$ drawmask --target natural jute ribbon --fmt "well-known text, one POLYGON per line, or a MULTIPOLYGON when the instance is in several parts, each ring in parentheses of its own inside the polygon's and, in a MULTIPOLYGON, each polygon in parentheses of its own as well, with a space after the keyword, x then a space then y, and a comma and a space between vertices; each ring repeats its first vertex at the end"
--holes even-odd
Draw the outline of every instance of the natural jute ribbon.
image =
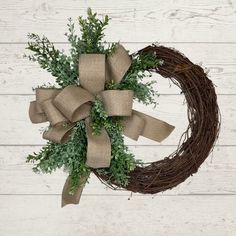
MULTIPOLYGON (((50 128, 43 133, 43 138, 58 143, 65 143, 70 137, 73 128, 76 122, 85 119, 87 140, 87 157, 86 164, 92 168, 104 168, 110 166, 111 156, 111 146, 110 139, 104 127, 99 135, 93 135, 89 117, 91 107, 96 95, 100 96, 105 110, 108 116, 120 116, 124 117, 123 121, 124 125, 124 135, 132 139, 137 140, 140 135, 158 142, 160 142, 168 136, 173 131, 174 127, 163 121, 149 116, 137 111, 132 110, 133 98, 133 91, 129 90, 104 90, 105 82, 111 80, 118 84, 121 81, 131 64, 131 60, 127 52, 123 46, 119 44, 114 52, 106 58, 104 54, 82 54, 79 58, 79 78, 80 86, 70 85, 62 89, 46 89, 42 88, 36 89, 36 101, 31 101, 29 109, 29 116, 32 123, 40 123, 50 121, 50 128)), ((70 181, 68 177, 63 189, 62 198, 62 206, 69 204, 78 204, 84 186, 79 186, 77 191, 72 196, 69 192, 70 186, 70 181)), ((85 183, 86 179, 82 182, 85 183)))

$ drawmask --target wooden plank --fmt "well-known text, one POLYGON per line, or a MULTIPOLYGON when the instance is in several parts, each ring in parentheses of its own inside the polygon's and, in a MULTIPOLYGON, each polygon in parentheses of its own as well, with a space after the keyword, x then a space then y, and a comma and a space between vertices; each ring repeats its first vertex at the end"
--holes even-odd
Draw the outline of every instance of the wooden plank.
MULTIPOLYGON (((31 124, 28 115, 28 109, 30 101, 35 99, 33 95, 7 95, 3 96, 0 96, 0 108, 1 112, 0 121, 2 125, 1 129, 0 144, 7 145, 11 144, 12 145, 16 144, 20 145, 25 144, 44 144, 45 142, 42 138, 40 130, 42 131, 47 125, 47 123, 39 124, 31 124)), ((163 145, 178 145, 180 137, 188 125, 186 111, 186 104, 184 104, 184 95, 163 95, 158 98, 159 105, 154 110, 152 106, 145 106, 134 102, 134 108, 140 111, 158 118, 175 125, 176 127, 172 134, 167 139, 162 142, 163 145)), ((236 145, 236 141, 234 138, 236 121, 234 118, 236 111, 235 109, 236 105, 236 95, 219 95, 218 98, 219 105, 222 113, 222 129, 217 144, 222 145, 236 145)), ((139 141, 137 142, 127 138, 126 140, 128 145, 156 145, 159 143, 140 137, 139 141)))
MULTIPOLYGON (((30 153, 36 152, 42 147, 22 146, 15 147, 0 147, 0 177, 1 181, 0 190, 0 194, 61 194, 62 188, 68 174, 58 171, 50 175, 33 173, 31 168, 33 165, 25 162, 25 157, 30 153)), ((232 154, 236 152, 236 146, 232 147, 215 147, 213 152, 203 164, 199 170, 198 173, 189 178, 183 183, 173 189, 158 194, 158 196, 167 195, 181 195, 204 194, 236 194, 236 160, 232 154)), ((160 160, 172 153, 176 148, 176 146, 162 146, 158 147, 152 146, 133 146, 129 149, 135 154, 136 159, 140 159, 147 162, 160 160)), ((123 191, 115 191, 107 188, 92 174, 89 182, 86 186, 83 194, 88 195, 124 195, 129 196, 131 192, 123 191)))
MULTIPOLYGON (((32 87, 36 87, 45 83, 55 83, 55 79, 46 71, 40 69, 37 63, 30 62, 21 55, 29 52, 25 50, 26 45, 19 44, 15 45, 9 44, 0 45, 0 94, 27 94, 32 93, 32 87)), ((164 44, 167 46, 174 47, 185 54, 187 56, 195 63, 199 64, 200 62, 204 62, 204 66, 208 67, 209 73, 209 77, 216 86, 216 92, 219 94, 236 94, 235 78, 236 68, 236 48, 229 44, 222 45, 216 44, 188 44, 164 44)), ((157 83, 154 88, 161 94, 179 94, 180 92, 179 88, 171 84, 169 80, 162 78, 158 75, 154 74, 151 80, 157 80, 157 83)), ((131 44, 123 44, 126 48, 133 52, 148 45, 148 44, 135 43, 131 44)), ((68 44, 64 44, 56 46, 61 49, 64 48, 68 51, 68 44)))
POLYGON ((187 236, 190 235, 197 236, 201 235, 216 236, 227 236, 236 234, 236 219, 235 206, 236 196, 197 196, 157 197, 153 198, 149 197, 134 197, 128 200, 126 196, 113 197, 109 196, 98 197, 94 196, 84 197, 78 206, 71 205, 61 209, 60 206, 60 196, 0 196, 0 234, 9 236, 22 235, 28 236, 32 235, 37 236, 41 235, 50 236, 55 235, 59 236, 70 235, 97 236, 101 235, 106 236, 114 235, 118 236, 129 235, 129 236, 144 235, 150 236, 157 235, 163 236, 168 235, 172 236, 179 235, 187 236))
MULTIPOLYGON (((236 216, 235 212, 236 188, 236 160, 233 155, 236 151, 235 128, 236 86, 235 82, 236 48, 235 19, 236 21, 235 1, 225 0, 220 2, 216 0, 209 1, 199 0, 188 1, 182 0, 168 2, 156 0, 108 1, 84 0, 80 1, 72 0, 65 1, 53 0, 49 2, 28 0, 1 1, 0 18, 0 120, 1 124, 0 139, 0 236, 31 235, 82 235, 86 236, 135 235, 174 235, 210 235, 236 235, 236 216), (95 177, 91 175, 90 184, 86 186, 79 206, 69 206, 60 209, 61 192, 66 176, 61 170, 49 175, 36 175, 31 170, 32 164, 25 163, 26 154, 39 150, 44 142, 38 130, 46 124, 34 125, 30 123, 27 112, 29 103, 33 98, 31 88, 47 82, 52 81, 52 77, 38 66, 22 58, 27 39, 26 34, 32 32, 46 35, 61 48, 69 49, 64 36, 68 16, 76 19, 78 15, 85 15, 88 5, 101 15, 109 14, 113 19, 106 32, 106 41, 121 41, 132 52, 154 41, 166 42, 166 46, 174 47, 185 54, 195 63, 203 62, 208 68, 210 77, 215 84, 222 115, 222 128, 219 140, 213 152, 200 168, 199 172, 174 189, 154 195, 131 194, 130 192, 106 189, 95 177)), ((180 90, 155 74, 154 78, 158 81, 155 88, 163 95, 158 99, 159 104, 155 111, 148 107, 135 104, 137 109, 176 125, 176 130, 162 145, 145 139, 135 142, 125 139, 136 158, 146 161, 160 160, 175 150, 181 134, 187 127, 186 106, 182 105, 184 96, 179 96, 180 90)))
POLYGON ((27 32, 34 32, 47 35, 53 41, 61 42, 65 41, 64 33, 66 29, 67 18, 71 17, 74 19, 81 15, 85 16, 87 7, 91 6, 100 16, 108 13, 112 20, 106 32, 108 41, 145 42, 160 41, 183 42, 236 42, 235 25, 235 2, 226 0, 220 2, 216 0, 212 0, 210 4, 204 0, 200 0, 188 1, 182 0, 167 2, 149 0, 145 1, 137 0, 128 2, 124 0, 112 2, 108 0, 102 1, 90 0, 89 2, 85 1, 77 1, 69 0, 65 1, 55 0, 48 2, 41 0, 36 1, 32 0, 25 1, 17 0, 12 1, 1 1, 1 8, 0 27, 1 35, 0 42, 25 42, 27 32))

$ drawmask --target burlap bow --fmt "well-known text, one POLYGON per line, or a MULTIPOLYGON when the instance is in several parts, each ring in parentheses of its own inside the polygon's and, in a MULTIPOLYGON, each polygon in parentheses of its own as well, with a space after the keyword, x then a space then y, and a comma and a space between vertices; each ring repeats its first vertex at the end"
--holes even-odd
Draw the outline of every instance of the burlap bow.
MULTIPOLYGON (((160 142, 168 136, 173 131, 174 127, 165 122, 149 116, 138 111, 132 110, 133 98, 133 91, 129 90, 104 90, 105 82, 113 80, 115 83, 119 83, 131 65, 131 60, 127 52, 123 46, 119 44, 114 53, 106 58, 104 54, 82 54, 79 58, 79 78, 80 86, 71 85, 61 89, 46 89, 42 88, 36 89, 36 101, 30 102, 29 115, 32 123, 50 122, 50 128, 43 133, 43 138, 58 143, 65 143, 69 138, 73 127, 77 121, 85 119, 87 140, 87 157, 86 164, 92 168, 104 168, 110 166, 111 156, 111 146, 110 139, 104 127, 99 135, 93 135, 89 117, 91 107, 96 95, 100 96, 105 110, 108 116, 122 116, 124 124, 124 135, 132 139, 137 140, 140 135, 158 142, 160 142)), ((79 187, 77 192, 73 195, 69 194, 69 188, 70 184, 68 178, 64 186, 62 196, 62 206, 72 203, 78 203, 82 192, 83 186, 79 187)))

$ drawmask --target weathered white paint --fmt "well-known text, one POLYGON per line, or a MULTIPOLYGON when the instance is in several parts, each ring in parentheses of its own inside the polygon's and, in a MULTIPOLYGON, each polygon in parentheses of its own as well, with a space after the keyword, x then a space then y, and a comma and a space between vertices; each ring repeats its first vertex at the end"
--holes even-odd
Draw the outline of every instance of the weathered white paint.
MULTIPOLYGON (((47 126, 47 123, 37 124, 31 124, 28 115, 29 102, 35 99, 35 95, 0 95, 0 109, 2 113, 0 117, 0 123, 4 124, 1 128, 0 144, 44 144, 46 141, 42 139, 41 131, 47 126)), ((138 103, 134 103, 134 108, 145 113, 166 121, 177 126, 173 132, 167 139, 162 142, 162 145, 178 145, 181 134, 185 131, 188 124, 186 112, 186 106, 183 95, 161 95, 158 99, 159 104, 154 110, 152 106, 146 106, 138 103)), ((235 128, 236 124, 236 120, 234 118, 236 114, 236 95, 218 95, 218 102, 221 109, 222 117, 222 129, 217 144, 222 145, 236 145, 236 140, 231 137, 236 134, 235 128)), ((148 139, 142 137, 141 136, 137 142, 127 138, 126 139, 127 144, 134 145, 159 145, 158 143, 148 139)))
MULTIPOLYGON (((144 235, 148 236, 159 235, 177 236, 182 235, 230 236, 236 234, 235 192, 236 188, 236 122, 236 84, 235 80, 236 70, 236 0, 210 0, 175 0, 163 1, 157 0, 109 1, 84 0, 50 1, 40 0, 36 1, 30 0, 0 0, 0 164, 0 236, 33 236, 42 235, 49 236, 72 235, 95 236, 144 235), (136 194, 130 200, 130 192, 108 190, 92 175, 90 184, 86 186, 79 206, 70 206, 60 209, 60 192, 65 180, 66 174, 59 171, 51 175, 37 175, 31 172, 32 164, 25 164, 25 155, 40 150, 40 145, 44 144, 38 129, 46 125, 34 125, 30 123, 27 112, 29 103, 34 97, 31 88, 53 80, 49 74, 22 57, 27 40, 26 35, 29 31, 44 34, 57 43, 56 47, 68 49, 64 34, 68 16, 76 19, 78 15, 85 15, 89 5, 100 15, 109 14, 113 19, 106 32, 108 41, 121 41, 132 52, 158 40, 167 46, 176 48, 187 56, 195 63, 201 63, 209 69, 209 75, 215 85, 222 116, 222 130, 214 151, 202 166, 198 173, 174 189, 153 196, 136 194)), ((154 74, 153 78, 157 80, 156 88, 161 94, 158 107, 154 111, 150 107, 134 104, 140 110, 176 125, 176 129, 172 135, 160 145, 145 139, 135 142, 125 140, 137 157, 147 161, 160 160, 175 150, 180 136, 187 126, 186 107, 183 103, 184 97, 179 95, 180 90, 165 79, 154 74)))
POLYGON ((6 236, 12 235, 37 236, 72 236, 76 235, 89 236, 117 236, 130 235, 171 236, 182 235, 187 236, 191 235, 196 236, 208 235, 225 236, 232 236, 236 230, 236 223, 235 206, 236 196, 231 195, 199 196, 159 196, 155 197, 145 196, 137 196, 130 198, 126 196, 87 196, 81 199, 81 204, 77 206, 68 206, 62 209, 59 207, 60 201, 60 196, 56 195, 40 196, 26 196, 6 195, 0 197, 0 234, 6 236))
MULTIPOLYGON (((54 78, 47 71, 40 69, 38 63, 33 63, 22 57, 24 53, 28 54, 29 52, 25 50, 26 44, 0 44, 0 94, 27 94, 32 93, 32 88, 48 82, 54 83, 54 78)), ((235 87, 236 55, 236 49, 235 45, 227 44, 202 44, 182 43, 178 44, 174 43, 169 43, 164 46, 174 47, 189 57, 189 59, 198 64, 202 63, 209 71, 209 75, 213 80, 213 81, 216 86, 216 92, 219 94, 236 94, 235 87)), ((153 80, 157 79, 158 83, 155 88, 162 94, 179 94, 180 90, 173 84, 170 88, 170 83, 165 79, 157 75, 153 74, 153 80)), ((134 52, 150 44, 147 43, 124 43, 124 46, 132 52, 134 52)), ((56 47, 68 49, 69 45, 67 44, 57 44, 56 47)))
MULTIPOLYGON (((44 175, 32 173, 31 167, 34 165, 25 163, 25 157, 30 153, 36 152, 42 147, 38 146, 21 146, 11 147, 2 146, 0 149, 0 156, 2 157, 0 161, 0 178, 2 180, 0 187, 0 192, 3 194, 56 194, 60 194, 67 175, 61 171, 57 171, 51 175, 44 175)), ((217 194, 236 194, 236 158, 231 154, 236 152, 236 147, 232 146, 232 147, 221 146, 215 148, 206 161, 199 170, 199 172, 188 179, 182 184, 171 190, 158 194, 159 195, 177 195, 208 194, 212 195, 217 194)), ((130 146, 129 148, 135 155, 137 159, 141 159, 145 162, 159 160, 167 156, 175 150, 177 146, 130 146)), ((89 182, 86 186, 84 192, 85 196, 90 195, 124 195, 129 196, 131 192, 121 191, 115 191, 108 189, 103 185, 92 174, 89 182)))
POLYGON ((109 14, 112 19, 111 23, 107 29, 107 40, 112 41, 117 41, 118 36, 121 41, 132 42, 150 42, 154 41, 183 42, 235 42, 236 38, 235 29, 235 0, 220 0, 211 0, 210 2, 203 0, 191 0, 193 1, 181 0, 158 1, 150 0, 135 0, 129 1, 123 0, 117 1, 105 0, 101 1, 93 0, 67 0, 66 2, 59 0, 53 0, 49 1, 41 0, 36 1, 32 0, 23 1, 19 0, 13 0, 5 1, 1 0, 1 15, 0 19, 1 35, 0 42, 26 42, 26 32, 35 32, 45 34, 53 41, 62 42, 66 41, 64 34, 66 27, 66 23, 69 16, 76 20, 79 15, 85 16, 87 7, 90 6, 101 15, 109 14))

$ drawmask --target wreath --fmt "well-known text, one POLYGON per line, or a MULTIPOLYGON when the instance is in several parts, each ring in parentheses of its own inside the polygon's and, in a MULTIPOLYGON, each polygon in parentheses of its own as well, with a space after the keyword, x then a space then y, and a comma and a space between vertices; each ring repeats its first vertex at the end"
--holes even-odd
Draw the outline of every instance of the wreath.
POLYGON ((50 122, 43 132, 43 138, 49 141, 38 153, 29 154, 26 162, 34 162, 34 172, 50 173, 61 167, 69 174, 62 191, 62 206, 79 203, 83 188, 92 172, 106 185, 115 190, 122 188, 134 192, 154 194, 175 187, 197 171, 211 151, 218 136, 220 125, 220 119, 216 96, 213 84, 201 67, 194 64, 181 53, 174 49, 154 44, 146 47, 130 55, 126 49, 119 43, 108 43, 104 41, 104 30, 110 19, 107 15, 100 20, 89 8, 87 18, 79 17, 81 36, 76 35, 74 22, 69 18, 68 32, 65 34, 71 46, 69 56, 62 50, 58 50, 45 36, 41 37, 34 33, 28 34, 29 40, 27 48, 33 52, 29 55, 25 55, 29 60, 38 62, 41 67, 51 73, 56 78, 56 84, 44 84, 35 88, 36 100, 30 103, 29 116, 32 123, 50 122), (141 135, 159 143, 170 135, 174 127, 166 122, 132 109, 133 100, 155 107, 158 94, 153 87, 155 81, 145 81, 146 76, 151 77, 153 73, 159 73, 163 78, 167 78, 180 88, 186 99, 189 125, 180 140, 177 150, 164 159, 150 163, 144 163, 140 160, 136 160, 124 142, 124 135, 136 141, 141 135))

